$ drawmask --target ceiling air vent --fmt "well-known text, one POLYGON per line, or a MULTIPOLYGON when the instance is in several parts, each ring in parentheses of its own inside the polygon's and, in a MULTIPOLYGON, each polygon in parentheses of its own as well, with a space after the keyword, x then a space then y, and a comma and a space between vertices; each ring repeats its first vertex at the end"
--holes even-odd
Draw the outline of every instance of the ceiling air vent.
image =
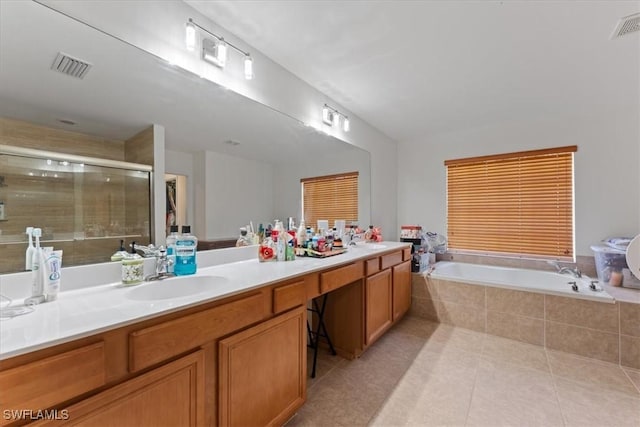
POLYGON ((610 39, 615 39, 634 32, 640 31, 640 12, 635 14, 631 15, 621 18, 616 27, 610 39))
POLYGON ((85 77, 85 76, 92 66, 93 65, 87 62, 70 56, 66 54, 59 52, 52 65, 51 69, 67 75, 81 79, 85 77))

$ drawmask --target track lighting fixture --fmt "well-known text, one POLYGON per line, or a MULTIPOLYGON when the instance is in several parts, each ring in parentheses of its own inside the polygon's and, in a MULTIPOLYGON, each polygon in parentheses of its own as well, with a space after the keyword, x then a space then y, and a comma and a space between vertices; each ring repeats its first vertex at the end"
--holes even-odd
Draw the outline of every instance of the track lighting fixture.
POLYGON ((324 103, 322 114, 323 114, 323 123, 340 128, 340 123, 342 120, 342 129, 345 133, 350 131, 350 122, 348 116, 341 113, 336 109, 324 103))
POLYGON ((214 41, 214 40, 204 38, 203 40, 202 59, 219 67, 224 68, 226 64, 227 56, 227 49, 226 44, 223 39, 214 41))
POLYGON ((245 78, 250 81, 253 77, 253 61, 250 55, 246 53, 244 60, 244 70, 245 78))
POLYGON ((198 24, 190 17, 186 25, 186 46, 189 51, 194 51, 197 43, 197 30, 199 29, 208 35, 213 37, 213 39, 205 38, 202 41, 202 59, 221 68, 226 66, 229 48, 233 49, 244 56, 244 75, 247 80, 251 80, 254 76, 253 69, 253 61, 249 53, 242 50, 231 43, 227 42, 224 38, 209 31, 198 24))
POLYGON ((189 22, 187 22, 186 27, 186 47, 189 51, 193 51, 195 50, 196 40, 196 28, 194 24, 190 18, 189 22))

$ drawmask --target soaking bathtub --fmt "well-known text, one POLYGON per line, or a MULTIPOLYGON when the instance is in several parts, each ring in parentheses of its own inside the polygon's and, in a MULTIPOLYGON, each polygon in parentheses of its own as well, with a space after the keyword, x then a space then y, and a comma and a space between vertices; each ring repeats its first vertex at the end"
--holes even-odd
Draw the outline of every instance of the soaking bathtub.
MULTIPOLYGON (((563 296, 602 302, 614 303, 615 299, 604 290, 594 291, 589 288, 593 279, 583 275, 580 279, 568 274, 560 274, 553 272, 515 268, 483 265, 445 261, 437 262, 426 274, 430 278, 469 284, 487 286, 563 296), (577 292, 573 290, 571 282, 575 282, 578 288, 577 292)), ((603 289, 599 284, 597 289, 603 289)))

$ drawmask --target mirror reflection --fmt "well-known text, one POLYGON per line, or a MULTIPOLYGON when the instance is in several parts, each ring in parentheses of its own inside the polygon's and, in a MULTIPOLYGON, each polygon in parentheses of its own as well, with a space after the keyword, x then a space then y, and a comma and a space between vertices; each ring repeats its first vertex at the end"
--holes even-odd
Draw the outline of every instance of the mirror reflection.
MULTIPOLYGON (((3 2, 0 20, 0 118, 0 144, 24 146, 44 150, 148 164, 153 167, 150 231, 150 241, 163 244, 167 224, 172 221, 179 225, 188 224, 201 241, 237 240, 239 227, 251 222, 255 225, 289 217, 302 219, 301 179, 312 177, 358 171, 358 224, 368 225, 370 214, 370 160, 367 152, 310 128, 287 116, 174 66, 152 55, 34 2, 3 2), (59 52, 92 65, 80 79, 60 72, 51 67, 59 52), (181 177, 175 194, 182 206, 168 219, 166 183, 173 176, 181 177), (46 129, 45 136, 28 135, 19 142, 14 138, 16 126, 24 128, 46 129), (90 140, 88 144, 78 144, 79 135, 90 140)), ((15 204, 10 185, 0 196, 8 216, 8 221, 0 221, 0 250, 5 243, 13 218, 30 215, 28 209, 15 204)), ((107 198, 95 196, 95 203, 110 212, 126 209, 122 199, 112 198, 111 208, 107 198)), ((117 243, 104 241, 105 262, 117 248, 117 243)), ((84 262, 65 255, 64 266, 84 262)), ((56 196, 60 190, 47 184, 47 191, 56 196)), ((74 224, 76 211, 66 220, 74 224)), ((25 236, 22 249, 27 248, 25 236)), ((0 166, 0 176, 6 175, 0 166)), ((146 197, 140 189, 141 200, 146 197)))

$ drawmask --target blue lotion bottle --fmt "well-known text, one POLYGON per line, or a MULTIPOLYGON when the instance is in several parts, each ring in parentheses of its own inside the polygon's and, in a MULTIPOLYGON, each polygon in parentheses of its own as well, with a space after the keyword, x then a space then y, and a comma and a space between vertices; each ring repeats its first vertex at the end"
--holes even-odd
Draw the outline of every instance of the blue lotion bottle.
POLYGON ((182 227, 182 234, 176 239, 175 246, 175 258, 174 273, 177 275, 188 275, 196 273, 197 265, 196 258, 197 242, 197 238, 191 234, 191 227, 186 225, 182 227))

